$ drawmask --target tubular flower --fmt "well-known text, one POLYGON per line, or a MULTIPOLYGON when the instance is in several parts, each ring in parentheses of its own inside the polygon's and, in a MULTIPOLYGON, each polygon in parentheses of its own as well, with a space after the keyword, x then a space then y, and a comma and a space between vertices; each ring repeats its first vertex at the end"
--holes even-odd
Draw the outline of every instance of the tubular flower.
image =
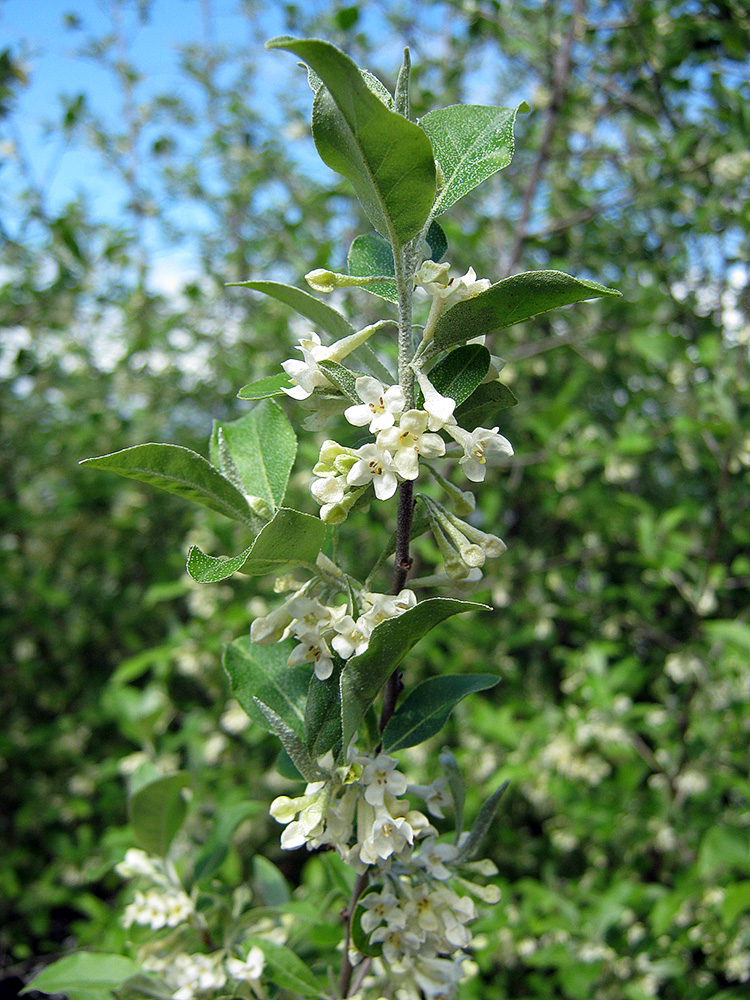
POLYGON ((403 414, 398 427, 389 428, 380 432, 377 437, 377 447, 391 454, 394 468, 404 480, 415 480, 418 475, 418 460, 420 455, 428 459, 445 455, 445 442, 435 433, 426 433, 429 416, 426 411, 412 409, 403 414))
POLYGON ((384 388, 381 382, 370 376, 356 378, 355 385, 356 392, 362 400, 361 404, 351 406, 344 411, 344 415, 349 423, 355 426, 369 425, 370 432, 374 433, 392 426, 405 407, 405 398, 402 388, 396 385, 384 388))
POLYGON ((459 459, 459 463, 463 468, 467 478, 474 482, 483 482, 486 475, 486 466, 498 464, 502 459, 513 455, 513 449, 509 441, 503 436, 498 433, 498 426, 491 429, 479 427, 470 432, 456 425, 445 428, 448 432, 464 450, 463 456, 459 459))

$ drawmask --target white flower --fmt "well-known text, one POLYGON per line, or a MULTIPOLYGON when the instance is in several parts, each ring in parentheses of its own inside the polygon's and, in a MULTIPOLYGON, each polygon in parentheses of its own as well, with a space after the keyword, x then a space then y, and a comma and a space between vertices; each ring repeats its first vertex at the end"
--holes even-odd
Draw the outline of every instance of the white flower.
POLYGON ((438 296, 448 285, 449 279, 450 265, 447 261, 439 264, 431 260, 425 260, 415 274, 414 279, 415 286, 421 287, 426 291, 433 296, 438 296))
POLYGON ((396 770, 398 762, 393 758, 385 754, 379 754, 376 758, 368 763, 365 767, 360 778, 361 784, 365 786, 364 798, 371 806, 382 806, 384 802, 384 796, 388 794, 397 797, 404 794, 407 788, 407 782, 405 776, 396 770))
POLYGON ((441 881, 445 881, 451 877, 451 871, 445 866, 455 859, 458 849, 452 845, 441 843, 437 843, 435 837, 429 837, 421 846, 418 856, 415 857, 413 862, 416 866, 425 868, 432 877, 441 881))
POLYGON ((252 946, 245 960, 240 960, 234 957, 227 958, 226 963, 226 970, 230 977, 237 980, 245 981, 256 980, 260 978, 265 964, 265 958, 261 949, 256 946, 252 946))
POLYGON ((498 427, 490 429, 478 427, 471 433, 456 425, 447 427, 448 432, 463 448, 464 454, 459 461, 459 465, 463 466, 467 478, 474 482, 484 482, 487 464, 492 465, 496 464, 504 458, 513 455, 513 449, 509 441, 503 436, 498 433, 498 427))
POLYGON ((376 864, 378 859, 386 860, 394 854, 398 855, 413 844, 415 832, 406 818, 391 816, 386 810, 377 814, 368 835, 363 841, 359 852, 361 861, 366 864, 376 864))
POLYGON ((124 878, 130 878, 140 876, 147 877, 158 881, 162 877, 155 861, 145 851, 135 848, 131 848, 126 853, 124 860, 115 866, 115 871, 124 878))
MULTIPOLYGON (((347 483, 352 486, 364 486, 373 483, 376 497, 381 500, 386 500, 392 497, 396 491, 398 482, 395 472, 395 467, 390 453, 384 450, 377 444, 370 444, 363 445, 357 452, 359 458, 352 467, 347 476, 347 483)), ((389 433, 392 428, 380 433, 389 433)))
POLYGON ((424 373, 417 371, 417 379, 423 394, 424 400, 423 407, 429 416, 428 426, 430 431, 438 431, 449 425, 455 424, 455 419, 453 415, 456 405, 455 399, 441 395, 434 387, 428 377, 424 373))
POLYGON ((436 778, 429 786, 409 785, 409 791, 413 794, 417 795, 425 801, 428 810, 432 815, 442 819, 444 815, 443 808, 452 805, 453 800, 449 790, 447 777, 443 776, 436 778))
POLYGON ((356 378, 355 385, 356 392, 362 400, 362 404, 351 406, 344 411, 344 415, 351 424, 361 427, 368 423, 371 434, 394 425, 397 416, 401 414, 405 407, 405 399, 403 391, 398 384, 385 389, 380 381, 370 376, 356 378))
POLYGON ((369 934, 382 923, 386 924, 389 929, 406 927, 406 911, 401 907, 399 899, 391 892, 386 890, 380 893, 370 893, 362 898, 361 905, 366 912, 362 915, 361 924, 364 934, 369 934))
POLYGON ((382 594, 373 592, 365 592, 362 596, 362 606, 366 608, 361 616, 369 625, 371 629, 383 621, 398 616, 416 605, 417 601, 416 595, 412 590, 405 588, 397 595, 382 594))
POLYGON ((361 617, 355 622, 350 615, 346 615, 334 624, 334 629, 338 633, 331 641, 331 645, 343 659, 347 659, 354 655, 359 655, 365 651, 368 645, 371 628, 365 619, 361 617))
POLYGON ((188 920, 194 911, 193 901, 184 891, 175 889, 159 889, 153 888, 144 893, 136 892, 134 901, 126 907, 123 917, 123 925, 128 928, 134 923, 156 930, 166 927, 174 927, 188 920))
POLYGON ((378 434, 377 445, 380 449, 385 450, 393 456, 393 465, 400 476, 407 480, 415 480, 418 474, 418 457, 433 458, 445 455, 445 442, 435 433, 426 433, 429 416, 426 411, 413 409, 408 411, 401 417, 399 426, 386 429, 378 434))
POLYGON ((440 300, 444 311, 457 303, 474 297, 490 288, 492 283, 487 279, 477 279, 473 268, 469 268, 465 275, 459 278, 448 278, 450 267, 449 263, 436 264, 432 261, 425 261, 415 275, 415 284, 419 285, 435 298, 440 300))
POLYGON ((300 644, 292 651, 287 662, 289 666, 295 666, 305 663, 314 663, 315 674, 321 681, 329 678, 333 671, 333 663, 330 650, 324 638, 315 631, 300 631, 297 635, 300 644))
POLYGON ((295 383, 293 388, 283 390, 287 395, 299 400, 305 399, 311 395, 315 388, 334 388, 323 372, 318 366, 318 362, 329 358, 332 348, 322 345, 319 335, 312 333, 309 338, 302 338, 296 348, 303 354, 303 360, 289 360, 282 363, 282 367, 291 380, 295 383))
POLYGON ((470 267, 464 276, 450 280, 445 288, 438 293, 444 302, 446 309, 461 301, 465 301, 478 295, 491 287, 491 282, 487 279, 477 279, 474 269, 470 267))

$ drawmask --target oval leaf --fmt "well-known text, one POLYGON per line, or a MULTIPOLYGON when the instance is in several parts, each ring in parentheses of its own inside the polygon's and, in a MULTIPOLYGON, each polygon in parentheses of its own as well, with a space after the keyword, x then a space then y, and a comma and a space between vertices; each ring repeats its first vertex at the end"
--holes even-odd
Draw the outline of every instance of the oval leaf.
POLYGON ((245 498, 240 491, 221 475, 206 459, 189 449, 172 444, 150 443, 132 447, 107 455, 84 460, 79 464, 92 466, 114 472, 122 476, 140 481, 200 504, 231 518, 253 526, 254 519, 245 498))
POLYGON ((504 384, 496 380, 486 383, 480 384, 467 400, 455 410, 455 418, 461 426, 471 430, 478 426, 491 427, 497 414, 517 404, 518 400, 510 389, 504 384))
POLYGON ((339 49, 323 41, 281 37, 267 43, 267 48, 283 48, 303 59, 321 78, 325 86, 317 91, 313 106, 313 137, 322 160, 351 182, 365 211, 376 230, 396 245, 404 244, 421 230, 431 211, 436 191, 434 154, 429 139, 420 127, 387 107, 364 81, 357 66, 339 49))
POLYGON ((248 414, 234 421, 223 423, 215 422, 212 436, 211 455, 213 460, 215 455, 221 460, 219 434, 221 430, 234 467, 239 475, 246 495, 263 498, 274 510, 281 506, 297 450, 297 439, 289 421, 281 408, 270 399, 256 407, 248 414))
POLYGON ((272 572, 280 573, 295 566, 314 564, 324 540, 326 526, 319 518, 288 508, 280 508, 258 534, 252 544, 237 556, 231 557, 206 555, 196 545, 190 548, 187 561, 187 570, 192 579, 203 584, 219 582, 240 571, 249 576, 260 576, 272 572))
POLYGON ((370 706, 374 701, 387 679, 409 651, 422 637, 447 618, 466 611, 491 609, 486 605, 445 598, 433 598, 422 602, 397 617, 380 623, 372 632, 367 651, 348 660, 341 674, 341 691, 343 734, 343 749, 347 748, 370 706))
POLYGON ((620 296, 619 292, 592 281, 578 279, 558 271, 533 271, 514 275, 499 282, 473 298, 458 303, 441 316, 436 325, 434 338, 435 346, 442 348, 524 321, 547 311, 584 300, 607 296, 620 296))
POLYGON ((90 952, 78 952, 62 958, 46 967, 21 990, 22 994, 32 991, 54 994, 63 994, 74 1000, 98 1000, 102 997, 108 997, 112 991, 133 976, 138 975, 141 971, 136 962, 122 955, 90 952))
POLYGON ((258 400, 284 394, 285 389, 292 388, 293 384, 290 378, 283 371, 282 373, 264 378, 248 384, 241 388, 237 394, 238 398, 249 400, 258 400))
POLYGON ((470 693, 491 688, 499 683, 500 677, 483 674, 468 675, 446 675, 429 678, 416 686, 406 697, 388 723, 383 733, 383 748, 386 753, 394 752, 423 742, 438 732, 443 726, 455 705, 470 693))
POLYGON ((340 681, 342 661, 335 654, 333 674, 325 680, 319 680, 314 673, 310 680, 305 710, 304 728, 305 732, 305 742, 312 756, 318 758, 342 743, 342 727, 340 681))
POLYGON ((263 938, 251 936, 247 939, 251 945, 259 947, 265 956, 266 962, 265 974, 276 984, 285 990, 318 1000, 329 995, 327 984, 318 982, 307 966, 291 949, 263 938))
POLYGON ((141 787, 129 797, 128 806, 129 819, 133 828, 137 845, 150 854, 161 857, 166 855, 173 839, 181 826, 188 808, 182 793, 189 784, 189 775, 179 772, 158 778, 141 787))
POLYGON ((436 200, 435 215, 440 215, 468 192, 511 162, 514 150, 513 127, 517 111, 509 108, 475 105, 455 105, 427 113, 419 122, 431 140, 435 156, 443 172, 445 183, 436 200))
POLYGON ((274 731, 267 718, 256 705, 255 698, 274 710, 285 723, 301 737, 304 731, 305 704, 310 683, 310 667, 306 664, 290 667, 287 662, 295 643, 291 640, 263 646, 251 642, 250 637, 243 637, 224 647, 223 666, 229 678, 233 695, 251 719, 269 732, 274 731))
POLYGON ((360 277, 383 277, 381 280, 367 286, 366 290, 396 304, 398 297, 392 251, 388 241, 374 233, 357 236, 352 243, 348 252, 347 265, 350 275, 360 277))
POLYGON ((439 361, 429 373, 429 378, 435 389, 443 395, 452 398, 460 405, 472 394, 486 376, 490 365, 490 353, 483 345, 473 344, 458 348, 439 361))

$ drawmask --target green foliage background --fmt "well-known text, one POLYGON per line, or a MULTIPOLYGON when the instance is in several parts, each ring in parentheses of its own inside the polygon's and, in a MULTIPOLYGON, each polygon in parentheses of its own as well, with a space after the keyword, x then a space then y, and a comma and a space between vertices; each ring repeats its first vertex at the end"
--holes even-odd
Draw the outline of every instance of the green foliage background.
MULTIPOLYGON (((501 684, 460 704, 447 728, 422 750, 405 754, 415 778, 431 780, 439 747, 449 744, 473 780, 466 811, 471 816, 503 779, 511 781, 488 851, 500 867, 504 901, 483 919, 477 962, 482 976, 466 988, 466 997, 740 998, 750 973, 750 798, 747 745, 750 728, 750 490, 748 114, 750 21, 741 2, 479 2, 284 7, 285 31, 328 38, 394 85, 393 38, 412 46, 416 115, 464 99, 504 105, 525 97, 533 109, 518 120, 513 164, 442 217, 453 266, 495 279, 520 268, 555 268, 619 287, 625 299, 579 306, 509 329, 492 344, 520 401, 499 428, 515 446, 515 461, 478 493, 485 525, 506 539, 508 550, 476 595, 498 609, 481 620, 456 619, 419 646, 408 667, 409 684, 448 668, 499 673, 501 684)), ((312 267, 342 269, 348 240, 364 226, 345 182, 311 167, 311 149, 283 132, 308 135, 305 74, 293 75, 273 109, 258 99, 259 52, 268 32, 262 8, 237 6, 247 41, 233 49, 211 43, 212 5, 203 3, 207 31, 181 54, 186 88, 154 97, 126 43, 158 5, 109 0, 112 34, 91 39, 84 21, 67 20, 72 42, 111 73, 121 98, 119 129, 104 125, 92 94, 64 98, 49 142, 98 153, 102 174, 126 193, 117 224, 100 217, 85 196, 54 209, 16 137, 17 96, 24 86, 24 44, 13 44, 0 59, 1 169, 13 182, 0 197, 0 316, 3 328, 0 500, 0 637, 6 654, 2 704, 0 815, 0 941, 11 977, 28 975, 38 958, 78 943, 119 950, 127 937, 116 921, 120 881, 110 870, 129 844, 123 776, 142 756, 190 771, 195 795, 186 830, 193 841, 207 842, 216 816, 249 799, 265 804, 281 785, 273 770, 276 747, 257 725, 236 731, 219 662, 222 644, 242 634, 273 596, 251 579, 202 589, 183 573, 188 541, 208 551, 238 551, 247 543, 219 518, 136 484, 76 466, 79 459, 151 440, 169 440, 205 453, 211 422, 247 412, 234 393, 244 382, 274 372, 298 335, 285 310, 223 282, 264 276, 298 283, 312 267), (174 296, 153 290, 154 244, 195 248, 196 272, 174 296)), ((273 893, 255 852, 268 856, 311 899, 329 876, 324 862, 278 852, 278 829, 261 807, 236 829, 218 878, 273 893)), ((304 474, 317 456, 317 438, 304 436, 292 489, 312 513, 304 474)), ((349 313, 370 319, 371 298, 355 290, 342 299, 349 313)), ((367 522, 355 514, 348 537, 354 566, 367 522)), ((427 573, 429 548, 416 548, 427 573)))

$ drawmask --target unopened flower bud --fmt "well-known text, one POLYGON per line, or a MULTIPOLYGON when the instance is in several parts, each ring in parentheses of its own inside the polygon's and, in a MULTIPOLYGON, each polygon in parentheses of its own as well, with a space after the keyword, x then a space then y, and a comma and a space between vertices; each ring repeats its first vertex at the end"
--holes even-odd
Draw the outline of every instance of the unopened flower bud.
POLYGON ((270 520, 273 515, 273 510, 266 500, 260 497, 254 496, 247 496, 247 502, 251 509, 256 515, 264 520, 270 520))

